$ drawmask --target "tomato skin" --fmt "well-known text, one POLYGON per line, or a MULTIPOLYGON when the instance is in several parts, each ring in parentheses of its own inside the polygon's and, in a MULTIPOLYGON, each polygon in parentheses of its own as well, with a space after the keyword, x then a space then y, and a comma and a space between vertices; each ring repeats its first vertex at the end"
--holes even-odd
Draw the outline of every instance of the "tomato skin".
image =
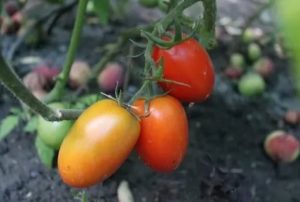
POLYGON ((58 159, 58 169, 63 181, 70 186, 81 188, 91 186, 106 179, 116 171, 127 158, 134 147, 139 136, 140 130, 140 126, 138 120, 124 108, 114 101, 109 99, 104 99, 95 103, 85 110, 76 121, 69 133, 63 142, 60 149, 58 159))
MULTIPOLYGON (((144 118, 141 119, 141 133, 136 146, 137 153, 145 163, 155 171, 168 173, 173 171, 178 167, 186 153, 188 142, 188 121, 184 109, 179 101, 171 96, 163 96, 161 97, 157 97, 150 101, 149 110, 150 114, 144 118)), ((145 101, 140 99, 134 102, 133 108, 138 115, 145 115, 144 106, 145 101)))
POLYGON ((190 86, 185 86, 178 84, 162 82, 159 83, 163 90, 167 92, 171 95, 184 102, 199 102, 203 101, 209 97, 212 92, 214 84, 214 72, 213 65, 209 56, 205 49, 195 39, 191 38, 181 43, 176 45, 169 49, 163 49, 159 47, 155 46, 154 47, 152 56, 155 62, 158 63, 162 57, 164 65, 163 77, 166 79, 184 83, 190 86))
MULTIPOLYGON (((37 133, 42 141, 47 145, 52 148, 57 150, 60 146, 71 127, 73 123, 73 121, 63 120, 65 121, 56 121, 52 122, 46 120, 40 116, 38 117, 37 132, 37 133)), ((65 108, 64 104, 60 103, 53 103, 48 105, 51 107, 57 109, 61 109, 65 108)))

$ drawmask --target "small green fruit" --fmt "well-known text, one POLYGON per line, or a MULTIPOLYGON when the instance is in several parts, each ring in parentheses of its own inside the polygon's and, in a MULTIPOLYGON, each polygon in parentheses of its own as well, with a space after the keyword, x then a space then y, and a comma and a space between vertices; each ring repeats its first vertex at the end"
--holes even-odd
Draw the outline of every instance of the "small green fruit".
POLYGON ((261 95, 265 90, 266 86, 265 82, 262 77, 258 74, 254 73, 248 73, 241 78, 238 84, 238 88, 240 93, 245 96, 249 97, 253 97, 259 95, 261 95))
MULTIPOLYGON (((54 149, 59 149, 60 146, 64 138, 67 134, 73 123, 72 121, 57 121, 51 122, 44 119, 42 118, 44 117, 38 116, 37 132, 40 138, 45 144, 54 149)), ((63 109, 64 105, 60 103, 53 103, 49 105, 49 106, 56 109, 63 109)))
POLYGON ((255 61, 260 58, 261 54, 261 48, 255 43, 251 43, 248 47, 248 54, 249 58, 253 61, 255 61))
POLYGON ((254 41, 255 37, 254 31, 250 28, 247 28, 244 33, 242 37, 243 42, 246 43, 250 43, 254 41))
POLYGON ((243 55, 239 53, 235 53, 231 55, 230 60, 231 65, 235 67, 241 67, 239 68, 244 69, 242 68, 245 64, 245 61, 243 55))

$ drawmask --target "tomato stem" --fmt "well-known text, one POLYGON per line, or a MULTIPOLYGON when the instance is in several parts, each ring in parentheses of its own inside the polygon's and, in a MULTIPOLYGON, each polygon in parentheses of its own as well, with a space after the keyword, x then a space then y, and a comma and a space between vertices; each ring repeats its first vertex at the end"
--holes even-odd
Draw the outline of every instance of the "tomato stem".
POLYGON ((146 82, 143 82, 142 86, 140 88, 131 99, 130 98, 129 105, 130 105, 138 98, 140 97, 147 87, 150 87, 148 86, 152 83, 148 80, 144 81, 146 82))
MULTIPOLYGON (((100 73, 107 63, 119 53, 130 38, 139 36, 141 27, 137 27, 139 28, 130 28, 121 32, 120 36, 115 43, 108 44, 106 47, 107 47, 107 50, 105 54, 101 59, 96 65, 94 65, 91 76, 94 77, 100 73)), ((152 25, 150 26, 142 28, 146 30, 153 27, 152 25)))
POLYGON ((67 84, 68 79, 70 70, 75 58, 75 56, 80 40, 83 24, 84 26, 86 8, 88 1, 89 0, 80 0, 79 2, 75 23, 72 34, 71 39, 71 40, 67 54, 67 57, 64 64, 62 73, 60 75, 61 79, 57 81, 54 87, 50 93, 48 95, 45 100, 46 102, 50 102, 55 101, 61 98, 64 94, 65 89, 65 85, 67 84))
POLYGON ((35 112, 39 114, 47 120, 51 121, 55 121, 69 119, 74 119, 78 117, 81 113, 81 110, 54 110, 50 108, 42 102, 40 101, 26 88, 21 80, 14 71, 5 61, 2 55, 0 53, 0 80, 3 85, 9 90, 10 90, 13 95, 28 106, 35 112))

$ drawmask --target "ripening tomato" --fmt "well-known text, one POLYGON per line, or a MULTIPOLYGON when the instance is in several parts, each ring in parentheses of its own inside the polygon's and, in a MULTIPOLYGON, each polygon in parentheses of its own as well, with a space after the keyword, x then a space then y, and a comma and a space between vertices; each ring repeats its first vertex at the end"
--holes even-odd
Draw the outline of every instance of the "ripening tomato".
MULTIPOLYGON (((69 120, 59 121, 53 121, 53 122, 45 120, 43 117, 39 116, 38 118, 37 127, 37 133, 42 141, 47 145, 52 148, 58 150, 60 146, 71 127, 73 123, 74 122, 69 120)), ((64 104, 60 103, 53 103, 48 106, 57 109, 61 109, 65 108, 64 104)))
POLYGON ((210 96, 212 92, 214 84, 214 72, 213 65, 209 56, 205 49, 201 46, 197 40, 191 38, 181 43, 176 45, 169 49, 165 49, 155 46, 153 50, 153 57, 154 61, 158 63, 162 59, 164 64, 163 73, 163 77, 166 79, 183 83, 189 86, 180 85, 182 84, 162 82, 159 83, 163 90, 167 92, 171 95, 182 101, 187 102, 199 102, 203 101, 210 96))
MULTIPOLYGON (((161 97, 157 97, 150 101, 149 110, 149 115, 141 119, 141 133, 136 148, 139 155, 144 162, 150 167, 156 171, 161 172, 172 172, 179 166, 186 152, 188 141, 188 121, 183 107, 179 101, 171 96, 163 96, 161 97)), ((145 115, 144 105, 145 101, 141 99, 134 102, 133 108, 137 114, 141 116, 145 115)))
POLYGON ((139 136, 140 130, 140 126, 138 120, 124 108, 114 101, 109 99, 104 99, 95 103, 85 110, 76 121, 61 146, 58 157, 58 169, 63 181, 67 184, 74 187, 88 187, 104 180, 113 174, 127 158, 134 147, 139 136))

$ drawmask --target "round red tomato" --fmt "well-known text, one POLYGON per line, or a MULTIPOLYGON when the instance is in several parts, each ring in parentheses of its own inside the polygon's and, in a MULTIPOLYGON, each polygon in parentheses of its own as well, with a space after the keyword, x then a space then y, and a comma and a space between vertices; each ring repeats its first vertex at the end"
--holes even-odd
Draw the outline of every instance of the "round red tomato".
MULTIPOLYGON (((184 109, 178 100, 170 96, 164 96, 158 97, 150 101, 149 110, 149 115, 141 119, 141 132, 136 147, 138 154, 147 165, 156 171, 161 172, 172 172, 178 167, 185 155, 188 143, 188 121, 184 109)), ((145 115, 144 107, 145 101, 140 99, 135 102, 133 108, 139 116, 145 115)))
POLYGON ((182 101, 187 102, 199 102, 203 101, 210 96, 212 92, 214 84, 214 72, 213 65, 209 56, 205 49, 201 46, 197 40, 191 38, 181 43, 176 45, 169 49, 165 49, 155 46, 153 50, 153 57, 154 61, 158 63, 162 59, 164 64, 163 73, 163 78, 166 79, 183 83, 189 86, 184 86, 176 83, 158 82, 162 89, 182 101))
POLYGON ((85 110, 76 121, 61 145, 58 157, 58 170, 64 182, 69 185, 75 187, 87 187, 103 181, 114 173, 128 157, 135 145, 138 139, 140 132, 140 125, 137 119, 124 108, 120 106, 116 101, 105 99, 95 103, 85 110))

